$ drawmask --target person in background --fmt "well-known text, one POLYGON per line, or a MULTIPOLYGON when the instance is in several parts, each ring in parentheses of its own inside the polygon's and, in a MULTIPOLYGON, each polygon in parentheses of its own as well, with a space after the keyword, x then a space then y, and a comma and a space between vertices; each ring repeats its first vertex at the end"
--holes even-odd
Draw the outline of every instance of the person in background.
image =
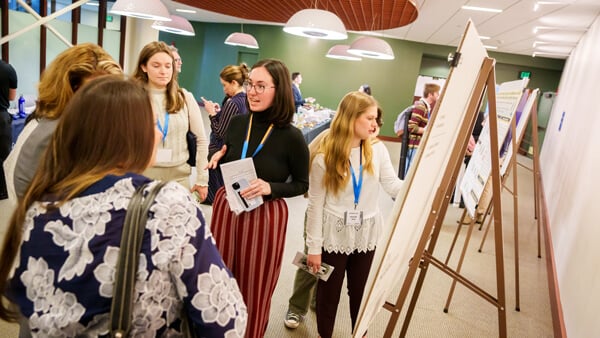
MULTIPOLYGON (((314 310, 316 307, 316 293, 314 290, 317 284, 317 278, 313 275, 298 267, 295 275, 292 294, 289 299, 289 304, 284 321, 284 325, 291 329, 297 328, 300 324, 308 311, 309 307, 314 310)), ((308 145, 311 156, 315 155, 319 148, 324 137, 329 134, 329 128, 322 132, 308 145)), ((370 142, 379 142, 378 136, 382 123, 382 110, 378 106, 376 119, 377 127, 370 142)), ((306 244, 306 215, 305 213, 304 232, 304 240, 306 244)), ((304 253, 307 254, 308 247, 304 244, 304 253)))
POLYGON ((159 146, 156 163, 145 171, 144 175, 154 179, 169 180, 174 180, 186 187, 190 188, 190 180, 191 168, 187 161, 189 157, 186 135, 189 129, 196 136, 197 148, 196 160, 197 176, 196 181, 191 188, 191 191, 196 193, 200 202, 205 201, 208 190, 208 175, 206 170, 208 147, 208 141, 206 137, 200 109, 192 93, 180 88, 177 81, 177 72, 174 72, 175 61, 170 49, 164 42, 154 41, 144 46, 140 53, 134 77, 146 86, 150 94, 157 125, 163 134, 162 140, 159 146))
POLYGON ((372 95, 371 91, 371 87, 367 84, 364 84, 360 86, 358 90, 359 92, 363 92, 369 95, 372 95))
MULTIPOLYGON (((225 66, 221 71, 220 75, 220 79, 225 95, 224 101, 221 107, 217 104, 202 97, 205 109, 208 113, 211 125, 210 144, 209 142, 208 160, 216 152, 220 150, 224 144, 224 140, 230 121, 233 116, 247 113, 246 96, 243 87, 244 82, 247 81, 249 71, 246 64, 243 63, 238 66, 234 65, 225 66)), ((223 186, 223 179, 219 167, 213 169, 209 169, 209 183, 208 194, 204 203, 208 204, 212 204, 217 190, 223 186)))
POLYGON ((16 203, 16 198, 22 198, 36 171, 41 157, 47 146, 65 107, 77 90, 90 79, 107 74, 122 74, 121 68, 105 50, 97 45, 89 43, 83 43, 67 49, 59 54, 48 66, 42 74, 38 86, 38 96, 35 110, 28 116, 28 120, 5 164, 7 185, 9 189, 9 198, 16 203))
POLYGON ((248 308, 248 327, 246 338, 262 338, 267 327, 272 296, 281 270, 288 216, 288 210, 284 198, 302 195, 308 190, 309 151, 301 131, 291 124, 295 112, 290 75, 284 63, 274 59, 264 59, 256 63, 251 69, 248 81, 244 83, 250 113, 234 116, 231 120, 223 148, 214 154, 209 163, 209 168, 216 168, 217 164, 252 157, 258 178, 250 182, 249 187, 240 191, 241 197, 248 199, 262 196, 265 202, 256 209, 237 215, 231 211, 223 187, 218 190, 214 200, 211 227, 219 249, 227 266, 231 269, 239 284, 248 308))
POLYGON ((407 173, 416 152, 419 146, 421 138, 424 133, 430 117, 432 108, 438 100, 440 93, 440 85, 433 83, 428 83, 424 85, 423 97, 414 103, 414 107, 412 111, 410 119, 408 121, 408 130, 410 131, 408 145, 405 167, 405 173, 407 173))
POLYGON ((174 60, 175 68, 177 72, 177 73, 181 73, 182 69, 182 62, 183 64, 181 57, 178 52, 178 50, 175 46, 171 45, 169 45, 169 49, 171 50, 174 60))
MULTIPOLYGON (((8 108, 10 107, 10 102, 16 98, 16 92, 18 84, 18 80, 16 72, 12 66, 4 61, 0 59, 0 163, 3 163, 8 156, 12 145, 12 118, 8 112, 8 108)), ((7 186, 3 166, 0 165, 0 200, 7 199, 8 197, 7 186)))
POLYGON ((352 327, 354 328, 379 235, 382 231, 383 219, 378 203, 381 188, 394 198, 402 188, 402 182, 397 177, 392 165, 385 145, 381 142, 372 142, 378 128, 377 119, 378 105, 374 98, 366 94, 357 91, 348 93, 341 101, 332 122, 329 134, 324 137, 316 153, 311 158, 306 231, 306 245, 308 249, 307 265, 314 272, 319 271, 323 261, 335 267, 327 282, 318 281, 316 312, 319 337, 328 338, 332 336, 344 275, 348 276, 348 290, 352 327))
POLYGON ((303 105, 305 101, 302 96, 300 88, 300 84, 302 83, 302 77, 301 73, 297 72, 293 72, 291 76, 292 84, 293 95, 296 112, 297 112, 299 107, 303 105))
MULTIPOLYGON (((95 337, 108 335, 115 274, 125 217, 129 202, 136 189, 147 183, 146 191, 158 183, 139 174, 154 161, 162 134, 157 130, 148 93, 137 83, 118 76, 105 76, 90 81, 79 90, 61 112, 62 116, 30 186, 10 221, 0 258, 0 291, 17 308, 6 302, 0 303, 0 318, 13 322, 25 316, 31 336, 50 337, 95 337)), ((213 337, 243 337, 246 321, 246 309, 238 286, 220 257, 200 210, 187 190, 176 183, 170 181, 159 192, 151 205, 145 228, 132 300, 131 337, 181 336, 183 315, 187 318, 198 336, 213 337), (221 296, 217 299, 210 296, 216 292, 221 296)))

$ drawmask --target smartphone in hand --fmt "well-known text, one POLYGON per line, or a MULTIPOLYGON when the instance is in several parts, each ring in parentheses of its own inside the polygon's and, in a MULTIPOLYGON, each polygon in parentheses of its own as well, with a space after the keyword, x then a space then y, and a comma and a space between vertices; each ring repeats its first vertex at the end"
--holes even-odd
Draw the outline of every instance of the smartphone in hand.
POLYGON ((243 206, 245 211, 249 211, 254 209, 262 204, 262 197, 257 197, 250 199, 246 199, 241 196, 241 191, 249 187, 249 183, 245 178, 241 178, 241 179, 231 184, 233 189, 234 189, 236 196, 243 206))

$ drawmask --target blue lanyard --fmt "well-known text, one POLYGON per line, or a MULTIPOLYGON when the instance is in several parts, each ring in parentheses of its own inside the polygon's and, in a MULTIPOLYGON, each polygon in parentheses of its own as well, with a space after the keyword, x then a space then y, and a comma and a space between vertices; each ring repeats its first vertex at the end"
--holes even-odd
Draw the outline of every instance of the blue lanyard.
POLYGON ((358 204, 359 198, 361 191, 363 180, 363 175, 362 154, 362 142, 361 140, 360 147, 360 155, 359 178, 358 182, 357 182, 355 174, 350 161, 350 169, 352 177, 352 181, 354 194, 354 206, 356 210, 356 208, 358 204))
MULTIPOLYGON (((251 114, 250 117, 249 124, 247 128, 247 131, 245 140, 243 144, 243 146, 241 158, 242 159, 246 158, 250 136, 253 118, 253 114, 251 114)), ((253 158, 261 149, 262 149, 264 144, 271 134, 273 128, 273 124, 271 123, 269 127, 263 136, 260 143, 252 155, 253 158)))
POLYGON ((165 123, 164 130, 162 127, 160 123, 159 119, 157 119, 157 126, 163 135, 162 140, 163 144, 163 146, 168 132, 169 120, 169 115, 171 115, 167 112, 165 116, 165 123))

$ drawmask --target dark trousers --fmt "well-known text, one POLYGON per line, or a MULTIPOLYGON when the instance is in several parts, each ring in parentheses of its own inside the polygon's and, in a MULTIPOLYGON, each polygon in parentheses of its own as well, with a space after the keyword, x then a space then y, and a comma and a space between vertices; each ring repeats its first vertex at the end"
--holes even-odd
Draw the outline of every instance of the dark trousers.
POLYGON ((317 304, 316 311, 318 331, 319 335, 323 338, 331 338, 335 324, 335 320, 345 273, 347 273, 348 278, 347 283, 351 321, 352 321, 352 329, 354 329, 360 307, 365 286, 373 259, 375 251, 359 252, 355 251, 348 255, 341 253, 329 253, 323 250, 322 257, 322 261, 335 267, 327 282, 319 280, 317 288, 317 304))
POLYGON ((7 111, 0 111, 0 199, 7 198, 7 190, 4 171, 3 167, 3 163, 9 155, 12 145, 12 118, 7 111))

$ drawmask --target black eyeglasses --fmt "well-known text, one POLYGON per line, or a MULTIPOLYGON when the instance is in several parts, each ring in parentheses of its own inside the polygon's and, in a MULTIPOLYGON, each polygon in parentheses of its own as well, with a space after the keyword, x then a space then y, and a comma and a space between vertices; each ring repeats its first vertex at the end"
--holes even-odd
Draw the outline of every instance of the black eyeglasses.
POLYGON ((263 84, 259 84, 253 85, 252 83, 245 81, 242 86, 246 92, 248 92, 252 89, 254 89, 257 94, 261 94, 264 93, 267 88, 275 88, 275 86, 266 86, 263 84))

